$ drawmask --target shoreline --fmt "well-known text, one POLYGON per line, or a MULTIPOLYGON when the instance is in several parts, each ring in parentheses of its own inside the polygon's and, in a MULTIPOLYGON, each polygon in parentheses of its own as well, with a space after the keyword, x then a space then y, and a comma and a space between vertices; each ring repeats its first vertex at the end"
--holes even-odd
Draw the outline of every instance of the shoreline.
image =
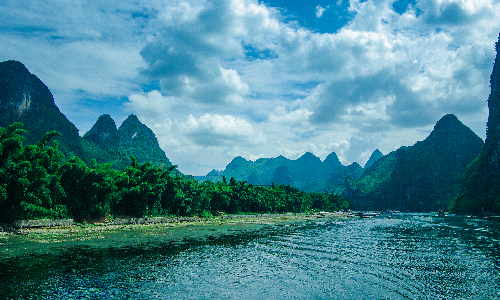
POLYGON ((206 219, 195 217, 188 219, 184 217, 170 218, 172 222, 166 223, 134 224, 116 225, 108 223, 77 224, 70 226, 27 228, 14 229, 2 227, 0 233, 0 260, 9 259, 34 255, 33 259, 39 255, 54 253, 61 253, 70 249, 79 249, 83 251, 87 249, 117 249, 135 247, 139 248, 172 247, 182 247, 187 244, 210 243, 216 241, 229 241, 243 237, 263 235, 281 228, 293 228, 294 224, 306 224, 310 221, 321 220, 348 219, 354 217, 348 213, 336 212, 332 213, 273 214, 259 215, 225 215, 206 219))
POLYGON ((16 236, 31 236, 35 235, 40 238, 44 236, 52 236, 55 234, 61 235, 83 233, 107 232, 120 231, 130 231, 154 229, 175 228, 190 226, 229 225, 264 224, 262 225, 284 222, 303 221, 327 218, 349 218, 354 216, 346 212, 319 212, 315 213, 296 213, 274 214, 225 215, 208 218, 196 217, 161 217, 139 218, 117 218, 108 222, 98 222, 85 224, 75 223, 71 225, 30 227, 22 227, 18 228, 11 226, 4 226, 0 227, 0 237, 5 238, 16 236))

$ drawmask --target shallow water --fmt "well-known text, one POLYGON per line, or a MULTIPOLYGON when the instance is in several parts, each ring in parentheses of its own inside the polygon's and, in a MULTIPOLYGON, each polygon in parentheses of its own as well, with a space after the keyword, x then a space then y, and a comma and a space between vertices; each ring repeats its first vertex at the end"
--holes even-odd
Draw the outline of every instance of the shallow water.
POLYGON ((264 225, 254 225, 190 227, 143 232, 139 231, 106 233, 98 239, 69 241, 45 244, 21 240, 0 243, 0 299, 291 299, 500 299, 500 227, 498 222, 471 218, 400 214, 390 219, 324 219, 313 221, 264 225))

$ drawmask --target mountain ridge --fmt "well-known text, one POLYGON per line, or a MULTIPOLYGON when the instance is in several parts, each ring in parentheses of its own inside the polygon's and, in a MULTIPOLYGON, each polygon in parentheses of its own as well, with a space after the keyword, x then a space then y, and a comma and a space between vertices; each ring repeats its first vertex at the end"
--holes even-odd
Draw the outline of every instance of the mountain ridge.
POLYGON ((220 171, 214 170, 210 171, 206 176, 197 176, 196 178, 200 180, 205 180, 220 181, 224 177, 233 177, 237 180, 246 181, 251 184, 257 185, 286 184, 308 192, 336 192, 338 195, 344 191, 345 176, 350 176, 358 179, 362 172, 362 168, 356 163, 346 166, 342 165, 335 152, 330 153, 323 161, 311 152, 306 152, 295 160, 287 158, 281 155, 273 158, 260 158, 254 161, 248 160, 240 156, 234 157, 224 170, 220 171), (337 182, 342 182, 342 187, 338 186, 337 182))
POLYGON ((98 163, 112 162, 114 168, 123 168, 130 165, 130 155, 135 156, 140 164, 149 161, 154 164, 170 166, 170 162, 161 148, 152 130, 140 122, 136 115, 131 115, 117 129, 113 119, 107 114, 101 115, 91 129, 80 138, 78 130, 59 109, 55 103, 53 96, 48 87, 35 75, 29 72, 25 65, 18 61, 11 60, 0 62, 0 127, 6 127, 15 122, 20 122, 24 124, 24 128, 27 132, 25 144, 35 144, 48 132, 55 130, 62 134, 55 138, 59 143, 59 148, 67 159, 76 156, 82 159, 85 163, 89 164, 94 160, 98 163), (136 136, 132 136, 135 132, 136 136))
POLYGON ((448 114, 442 117, 436 124, 433 130, 425 140, 417 142, 412 146, 402 147, 381 158, 371 166, 366 169, 359 180, 350 180, 346 195, 357 209, 371 209, 376 210, 393 209, 409 211, 426 211, 442 209, 447 209, 452 204, 460 189, 462 175, 468 164, 477 157, 484 143, 481 138, 460 121, 455 115, 448 114))

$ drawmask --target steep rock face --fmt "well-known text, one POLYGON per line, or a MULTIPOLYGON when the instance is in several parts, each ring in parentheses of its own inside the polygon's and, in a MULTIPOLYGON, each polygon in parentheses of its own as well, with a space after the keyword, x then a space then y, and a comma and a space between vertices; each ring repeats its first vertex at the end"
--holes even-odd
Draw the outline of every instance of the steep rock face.
POLYGON ((361 179, 351 184, 351 189, 348 193, 354 204, 363 209, 394 209, 414 211, 430 211, 448 207, 459 192, 462 175, 467 165, 478 155, 484 142, 479 137, 453 115, 447 115, 438 121, 430 135, 424 141, 418 142, 411 147, 401 147, 387 160, 380 159, 370 167, 366 169, 361 179), (383 172, 390 172, 390 177, 385 174, 375 174, 376 170, 383 172), (368 176, 372 180, 365 180, 368 176), (390 171, 390 166, 394 167, 390 171))
POLYGON ((26 67, 21 63, 17 61, 6 61, 0 63, 0 126, 5 127, 15 122, 23 122, 24 128, 30 133, 26 137, 26 144, 32 144, 36 142, 46 133, 53 130, 57 130, 62 136, 57 138, 60 143, 60 149, 67 157, 72 155, 83 156, 83 150, 77 128, 60 112, 54 101, 53 96, 47 86, 36 76, 30 73, 26 67))
POLYGON ((104 114, 99 117, 97 121, 93 126, 82 138, 95 143, 101 147, 106 148, 116 145, 118 141, 118 131, 115 123, 113 119, 108 114, 104 114))
POLYGON ((470 213, 474 214, 495 213, 500 213, 500 52, 500 34, 499 39, 495 45, 497 54, 495 60, 492 73, 490 79, 491 91, 488 100, 489 115, 487 126, 487 135, 485 143, 479 156, 468 166, 463 178, 462 189, 453 206, 453 210, 458 213, 470 213))
POLYGON ((377 148, 371 155, 369 159, 366 163, 364 167, 365 169, 369 167, 379 159, 383 157, 384 156, 377 148))

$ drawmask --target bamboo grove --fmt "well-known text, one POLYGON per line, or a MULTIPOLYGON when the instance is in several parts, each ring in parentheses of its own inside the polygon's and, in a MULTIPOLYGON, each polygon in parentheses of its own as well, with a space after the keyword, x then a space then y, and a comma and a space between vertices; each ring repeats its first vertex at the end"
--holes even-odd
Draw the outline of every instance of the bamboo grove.
POLYGON ((230 178, 229 183, 225 178, 219 182, 204 181, 200 182, 192 178, 178 175, 174 170, 176 166, 164 167, 152 165, 148 162, 140 164, 132 155, 130 165, 122 170, 111 169, 111 163, 98 164, 93 161, 87 166, 78 156, 66 159, 58 149, 58 142, 53 138, 60 134, 54 131, 45 134, 36 144, 23 146, 25 131, 22 123, 15 123, 5 128, 0 128, 0 223, 6 224, 18 219, 65 218, 73 218, 78 222, 98 220, 120 216, 140 217, 149 216, 210 216, 215 214, 308 212, 317 210, 326 211, 335 211, 349 208, 349 203, 346 199, 334 194, 304 192, 288 185, 256 186, 230 178))

